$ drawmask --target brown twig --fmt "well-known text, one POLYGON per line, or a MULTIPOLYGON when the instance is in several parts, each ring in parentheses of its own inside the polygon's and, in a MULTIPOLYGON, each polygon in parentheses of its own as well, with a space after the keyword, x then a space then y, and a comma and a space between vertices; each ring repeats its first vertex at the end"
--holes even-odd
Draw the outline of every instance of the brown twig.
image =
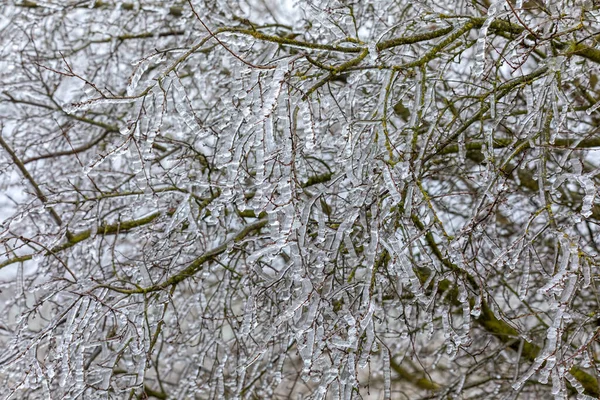
POLYGON ((243 59, 236 54, 223 43, 208 27, 202 20, 196 11, 193 5, 190 0, 188 0, 188 4, 189 4, 193 13, 198 20, 203 26, 209 34, 212 37, 232 55, 243 63, 253 68, 269 70, 275 68, 275 66, 271 66, 257 65, 249 62, 243 59))

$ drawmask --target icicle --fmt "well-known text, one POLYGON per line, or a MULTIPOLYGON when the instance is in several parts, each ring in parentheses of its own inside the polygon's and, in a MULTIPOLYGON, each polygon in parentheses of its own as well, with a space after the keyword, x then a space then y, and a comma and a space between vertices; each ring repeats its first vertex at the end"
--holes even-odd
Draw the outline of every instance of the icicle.
POLYGON ((465 301, 462 305, 463 313, 462 334, 460 338, 460 344, 464 345, 468 345, 470 341, 469 337, 471 328, 471 310, 468 302, 465 301))
POLYGON ((357 345, 358 341, 358 330, 356 326, 356 321, 354 317, 349 313, 344 314, 344 319, 348 325, 347 334, 347 341, 343 342, 341 347, 346 347, 350 349, 355 349, 357 345))
POLYGON ((52 399, 52 396, 50 392, 50 388, 48 380, 48 378, 44 372, 38 360, 34 358, 34 365, 36 374, 38 378, 38 381, 41 381, 42 386, 42 390, 46 399, 52 399))
POLYGON ((595 185, 593 181, 590 177, 586 175, 582 176, 577 174, 576 178, 583 187, 585 192, 582 205, 581 214, 584 218, 589 218, 592 214, 592 210, 594 203, 596 193, 596 189, 595 185))
POLYGON ((568 278, 565 286, 561 294, 560 302, 563 304, 567 304, 571 302, 572 297, 575 292, 578 279, 577 275, 573 274, 568 278))
MULTIPOLYGON (((366 337, 360 357, 358 363, 359 368, 365 368, 369 360, 375 337, 374 328, 372 320, 369 318, 364 330, 366 337)), ((361 320, 361 329, 363 324, 361 320)))
POLYGON ((588 350, 586 349, 587 350, 583 350, 583 360, 581 366, 581 367, 585 368, 589 368, 592 364, 590 356, 588 350))
POLYGON ((496 105, 497 103, 496 94, 495 90, 494 90, 491 97, 490 98, 490 118, 492 119, 496 119, 496 105))
POLYGON ((367 268, 372 269, 374 265, 375 261, 377 247, 379 242, 379 233, 378 228, 379 230, 378 221, 372 222, 372 226, 370 234, 370 242, 365 254, 366 258, 366 262, 367 268))
POLYGON ((274 326, 277 327, 292 317, 296 311, 300 309, 304 305, 310 294, 313 288, 313 287, 309 279, 303 278, 301 281, 301 290, 300 294, 290 307, 288 307, 283 313, 279 314, 274 323, 274 326))
POLYGON ((454 352, 454 344, 453 342, 454 332, 450 322, 449 315, 449 310, 448 306, 443 306, 440 312, 442 319, 442 324, 446 347, 446 351, 448 355, 452 355, 454 352))
POLYGON ((521 15, 523 10, 522 11, 523 5, 523 0, 516 0, 515 8, 519 14, 520 15, 521 15))
POLYGON ((385 184, 394 202, 394 205, 402 202, 401 194, 404 184, 402 180, 399 180, 397 184, 393 178, 391 172, 386 165, 383 169, 383 176, 385 184))
POLYGON ((455 392, 458 396, 456 397, 460 398, 462 393, 462 390, 464 386, 467 376, 467 374, 462 374, 456 387, 454 390, 454 394, 455 392))
MULTIPOLYGON (((313 115, 310 109, 310 103, 303 103, 296 107, 301 117, 302 124, 302 128, 304 132, 305 140, 304 138, 305 147, 307 151, 311 151, 315 148, 316 144, 316 137, 315 124, 313 119, 313 115)), ((347 126, 342 129, 342 136, 344 129, 349 129, 347 126)))
POLYGON ((590 115, 594 112, 599 108, 600 108, 600 101, 598 102, 597 102, 592 106, 587 109, 586 110, 586 114, 590 115))
POLYGON ((404 207, 404 216, 405 218, 409 218, 413 212, 412 208, 413 196, 413 192, 414 186, 410 183, 406 190, 406 195, 404 207))
POLYGON ((245 307, 243 320, 242 325, 240 331, 241 337, 245 337, 249 334, 251 330, 254 317, 254 296, 250 295, 247 300, 245 307))
POLYGON ((151 64, 154 58, 157 58, 157 54, 146 58, 133 64, 137 67, 136 68, 134 74, 130 78, 130 80, 126 90, 127 92, 127 96, 133 96, 140 80, 143 74, 147 71, 151 64))
POLYGON ((297 238, 298 242, 298 248, 304 248, 305 246, 306 234, 312 209, 316 201, 322 194, 318 193, 311 198, 305 203, 300 220, 300 226, 298 232, 297 238))
POLYGON ((311 328, 315 322, 319 309, 321 301, 318 295, 313 295, 307 310, 303 312, 301 316, 294 327, 297 329, 297 335, 300 335, 311 328))
MULTIPOLYGON (((280 150, 278 144, 275 139, 274 134, 274 128, 275 118, 269 115, 265 117, 265 119, 263 122, 263 127, 264 131, 262 144, 265 150, 265 157, 269 160, 276 151, 280 150)), ((289 147, 285 146, 288 151, 289 147)))
POLYGON ((297 339, 299 355, 303 361, 302 377, 304 381, 308 381, 310 369, 312 364, 312 356, 314 348, 314 337, 315 333, 314 329, 310 329, 304 333, 306 338, 303 344, 297 339))
MULTIPOLYGON (((558 272, 556 273, 548 283, 538 290, 538 293, 561 292, 562 290, 560 286, 566 276, 568 272, 567 270, 571 256, 571 252, 563 250, 561 256, 560 264, 558 272)), ((563 246, 566 247, 566 245, 563 246)))
POLYGON ((349 213, 348 217, 341 223, 336 233, 334 241, 331 248, 333 251, 337 251, 340 247, 344 235, 347 235, 357 217, 358 217, 359 210, 356 209, 349 213))
POLYGON ((370 42, 368 45, 368 49, 369 57, 372 62, 376 62, 378 57, 377 44, 376 42, 370 42))
POLYGON ((63 107, 64 111, 69 114, 74 114, 75 112, 88 110, 93 107, 103 105, 109 105, 128 104, 136 102, 139 99, 136 97, 130 97, 128 98, 97 98, 88 100, 78 103, 74 103, 67 105, 63 107))
POLYGON ((260 248, 249 255, 246 261, 249 264, 254 264, 257 260, 262 258, 264 262, 268 263, 272 261, 274 258, 281 250, 286 244, 284 240, 279 240, 272 245, 260 248))
POLYGON ((382 346, 382 359, 384 379, 384 400, 391 400, 391 381, 390 354, 387 348, 382 346))
POLYGON ((181 202, 177 208, 175 212, 171 218, 171 220, 165 232, 164 237, 168 237, 173 231, 176 227, 188 220, 190 216, 191 210, 190 206, 191 194, 188 194, 181 202))
MULTIPOLYGON (((24 278, 23 263, 18 263, 16 277, 16 287, 17 291, 15 296, 20 297, 23 295, 25 288, 24 282, 24 278)), ((42 253, 36 253, 36 255, 40 254, 42 253)))
POLYGON ((175 108, 181 119, 188 128, 194 133, 201 131, 201 127, 196 120, 196 118, 191 110, 187 110, 189 109, 187 102, 187 95, 186 91, 179 78, 172 79, 172 84, 177 94, 177 100, 173 102, 175 103, 175 108))
POLYGON ((581 268, 583 275, 584 280, 583 284, 582 289, 588 289, 591 283, 591 270, 590 263, 586 260, 584 258, 583 264, 582 262, 581 268))
MULTIPOLYGON (((427 341, 431 341, 433 337, 435 329, 433 321, 433 312, 430 312, 426 314, 425 319, 425 327, 427 328, 427 332, 425 337, 427 341)), ((441 353, 440 351, 440 355, 441 357, 441 353)))
POLYGON ((578 394, 577 396, 577 400, 597 400, 597 397, 594 397, 583 394, 578 394))
POLYGON ((344 246, 348 252, 349 259, 348 262, 350 265, 354 265, 358 257, 355 251, 354 246, 354 245, 350 236, 346 234, 343 237, 344 246))
POLYGON ((465 133, 464 131, 459 134, 458 139, 458 148, 459 162, 464 165, 466 158, 466 150, 465 137, 465 133))
POLYGON ((481 311, 481 296, 475 296, 475 301, 473 306, 471 310, 471 315, 475 318, 479 318, 481 311))
POLYGON ((289 67, 289 63, 288 59, 284 59, 279 61, 275 70, 269 91, 266 97, 263 108, 261 114, 264 119, 270 116, 275 108, 282 89, 285 77, 289 67))
POLYGON ((527 259, 523 260, 523 270, 521 274, 521 278, 519 284, 518 295, 520 300, 525 300, 527 294, 529 283, 529 278, 531 262, 531 248, 527 254, 527 259))
POLYGON ((567 400, 566 391, 566 386, 562 375, 559 371, 559 367, 557 365, 552 371, 552 387, 551 394, 555 395, 555 400, 567 400))
MULTIPOLYGON (((571 373, 567 371, 563 376, 567 379, 570 384, 579 394, 583 394, 584 390, 583 386, 581 384, 571 373)), ((579 395, 578 398, 579 400, 579 395)))
POLYGON ((499 15, 500 5, 504 3, 504 0, 496 0, 488 7, 488 15, 480 30, 478 39, 476 44, 475 55, 476 62, 475 67, 473 72, 475 76, 480 76, 483 74, 485 67, 485 62, 487 38, 487 33, 489 28, 491 24, 499 15))
POLYGON ((423 78, 422 75, 422 69, 418 68, 417 71, 417 75, 415 78, 415 91, 413 105, 413 109, 410 115, 410 119, 408 123, 408 126, 413 129, 417 129, 417 126, 419 114, 418 110, 422 107, 422 86, 420 83, 423 78))
POLYGON ((223 371, 226 364, 228 357, 226 353, 217 368, 216 374, 217 376, 217 387, 216 394, 215 398, 225 398, 224 376, 223 371))

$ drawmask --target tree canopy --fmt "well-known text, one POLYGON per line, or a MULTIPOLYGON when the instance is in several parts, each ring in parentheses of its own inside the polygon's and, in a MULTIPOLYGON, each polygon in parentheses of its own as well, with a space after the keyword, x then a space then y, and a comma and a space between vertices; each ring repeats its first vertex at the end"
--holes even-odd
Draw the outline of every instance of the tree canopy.
POLYGON ((0 299, 0 380, 6 398, 206 399, 517 398, 593 399, 600 397, 598 258, 600 210, 596 194, 600 169, 599 7, 590 0, 357 1, 343 0, 140 0, 122 1, 8 0, 0 12, 0 299))

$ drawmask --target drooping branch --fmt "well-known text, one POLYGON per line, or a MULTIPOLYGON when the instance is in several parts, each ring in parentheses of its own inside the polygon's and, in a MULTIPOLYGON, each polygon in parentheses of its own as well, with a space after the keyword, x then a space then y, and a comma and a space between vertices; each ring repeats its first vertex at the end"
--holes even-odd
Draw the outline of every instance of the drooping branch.
MULTIPOLYGON (((542 350, 542 347, 534 343, 524 340, 519 332, 513 327, 503 320, 497 318, 489 306, 487 300, 481 299, 481 313, 475 320, 479 326, 518 353, 529 362, 534 362, 542 350)), ((467 281, 471 284, 473 290, 478 290, 478 285, 475 278, 454 264, 446 257, 443 254, 430 232, 426 230, 424 225, 416 215, 412 215, 412 220, 417 228, 424 233, 425 240, 433 255, 444 265, 458 274, 465 276, 467 281)), ((597 380, 589 373, 577 366, 572 366, 569 371, 583 387, 585 389, 585 393, 591 396, 600 396, 600 387, 597 380)), ((455 307, 461 304, 456 295, 456 290, 447 279, 438 285, 438 290, 442 293, 448 291, 455 292, 448 297, 455 307)), ((428 269, 419 269, 415 271, 420 281, 423 285, 430 281, 430 276, 432 272, 428 269)), ((471 306, 474 306, 474 300, 471 300, 471 306)))
MULTIPOLYGON (((133 229, 150 223, 163 214, 162 212, 155 212, 139 219, 123 221, 115 223, 103 223, 98 226, 96 230, 89 229, 71 234, 65 243, 53 247, 46 255, 55 254, 70 248, 83 241, 90 238, 94 233, 98 235, 114 235, 127 232, 133 229)), ((29 254, 12 258, 0 263, 0 269, 12 264, 27 261, 33 259, 34 254, 29 254)))
POLYGON ((16 154, 8 143, 4 139, 0 132, 0 146, 8 153, 14 164, 19 170, 25 179, 27 180, 34 190, 34 192, 38 199, 47 207, 50 214, 58 226, 62 226, 63 224, 61 218, 52 206, 47 206, 48 200, 46 196, 41 189, 37 183, 33 178, 23 163, 16 154))
POLYGON ((100 285, 99 287, 107 288, 113 291, 125 294, 143 294, 155 292, 168 288, 196 275, 203 267, 205 263, 213 259, 226 251, 231 244, 237 243, 245 239, 252 232, 260 229, 267 225, 268 219, 264 218, 249 224, 226 240, 221 244, 204 253, 191 262, 187 267, 160 283, 147 287, 139 287, 135 289, 126 289, 117 287, 110 285, 100 285))

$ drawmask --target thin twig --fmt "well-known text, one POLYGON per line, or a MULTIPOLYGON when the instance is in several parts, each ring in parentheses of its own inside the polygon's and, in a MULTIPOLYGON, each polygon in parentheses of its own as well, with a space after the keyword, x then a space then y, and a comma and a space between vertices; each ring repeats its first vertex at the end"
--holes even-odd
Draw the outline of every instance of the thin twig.
POLYGON ((192 0, 188 0, 188 4, 189 4, 193 13, 198 20, 203 26, 209 34, 211 36, 232 55, 243 63, 253 68, 261 69, 265 69, 267 70, 276 68, 273 66, 256 65, 245 60, 236 54, 225 45, 208 27, 202 20, 196 11, 191 1, 192 0))

